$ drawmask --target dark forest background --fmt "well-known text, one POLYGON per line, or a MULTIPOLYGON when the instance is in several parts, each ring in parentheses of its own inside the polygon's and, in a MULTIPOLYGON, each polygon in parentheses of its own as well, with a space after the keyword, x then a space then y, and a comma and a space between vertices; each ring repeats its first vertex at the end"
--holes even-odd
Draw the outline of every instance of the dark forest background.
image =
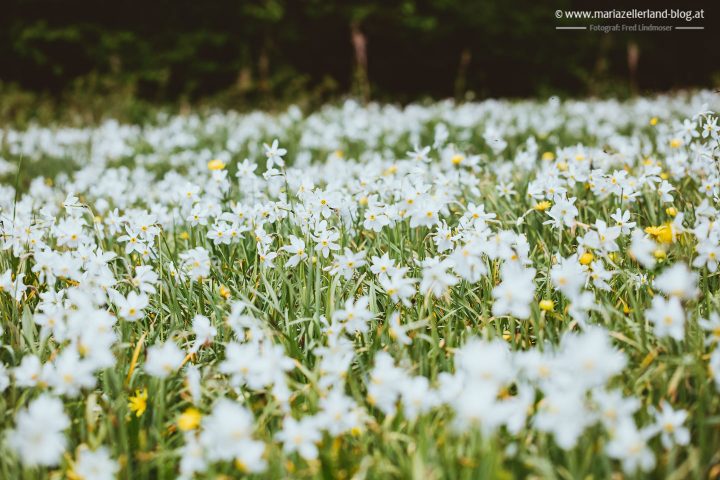
MULTIPOLYGON (((318 103, 349 94, 363 98, 403 102, 426 98, 567 95, 624 95, 692 87, 717 87, 720 83, 720 12, 715 2, 660 1, 642 2, 505 0, 148 0, 142 1, 2 0, 0 8, 0 103, 5 111, 25 108, 37 98, 80 103, 85 98, 128 98, 151 103, 181 102, 190 104, 209 98, 231 107, 256 106, 272 102, 303 101, 318 103), (706 9, 703 31, 636 34, 556 31, 555 26, 569 24, 555 18, 554 10, 576 8, 605 9, 614 7, 706 9)), ((685 24, 680 20, 655 23, 685 24)))

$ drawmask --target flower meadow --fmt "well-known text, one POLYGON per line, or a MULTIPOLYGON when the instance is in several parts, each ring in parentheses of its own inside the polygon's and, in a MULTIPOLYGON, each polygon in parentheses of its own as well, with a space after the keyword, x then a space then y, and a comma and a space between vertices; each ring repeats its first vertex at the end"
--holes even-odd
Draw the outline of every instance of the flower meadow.
POLYGON ((161 113, 139 126, 109 121, 87 128, 33 126, 0 131, 0 304, 1 478, 105 479, 228 478, 714 478, 720 475, 720 204, 719 95, 702 91, 629 100, 444 102, 402 107, 348 101, 304 114, 297 106, 280 113, 203 112, 176 116, 161 113))

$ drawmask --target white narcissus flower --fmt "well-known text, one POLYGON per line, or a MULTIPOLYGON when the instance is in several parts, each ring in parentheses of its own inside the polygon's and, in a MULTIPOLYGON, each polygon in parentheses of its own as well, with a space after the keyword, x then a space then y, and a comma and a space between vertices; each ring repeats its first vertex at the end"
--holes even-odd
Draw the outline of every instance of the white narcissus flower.
POLYGON ((582 333, 573 333, 569 332, 564 335, 560 343, 560 358, 569 365, 572 365, 571 375, 576 386, 588 389, 599 387, 605 384, 614 376, 619 374, 627 366, 628 358, 624 353, 615 348, 608 333, 602 326, 587 326, 582 333))
POLYGON ((667 402, 662 401, 660 405, 660 410, 655 412, 656 427, 661 434, 661 440, 664 447, 669 449, 676 445, 685 446, 690 442, 690 430, 684 426, 684 424, 688 416, 687 410, 674 410, 667 402))
POLYGON ((631 245, 629 249, 630 256, 647 269, 653 269, 657 261, 654 254, 658 247, 656 243, 647 237, 645 233, 638 229, 633 231, 631 245))
POLYGON ((366 264, 365 258, 366 252, 364 251, 360 251, 356 253, 346 247, 343 254, 335 254, 332 265, 324 269, 330 272, 331 276, 340 275, 346 280, 350 280, 355 273, 356 270, 366 264))
POLYGON ((208 459, 212 461, 230 461, 235 460, 237 465, 246 473, 256 473, 264 471, 268 465, 264 458, 265 444, 253 438, 254 418, 249 410, 236 402, 223 398, 215 404, 211 414, 202 419, 202 431, 199 440, 206 453, 208 459))
POLYGON ((192 480, 196 473, 204 472, 208 468, 208 463, 205 457, 205 451, 194 431, 185 432, 183 436, 184 440, 184 444, 180 451, 179 473, 178 480, 192 480))
POLYGON ((307 460, 315 460, 318 456, 318 450, 317 445, 322 438, 315 418, 308 416, 298 420, 291 417, 286 417, 283 422, 282 430, 276 434, 276 439, 283 443, 283 451, 287 453, 297 452, 303 458, 307 460))
POLYGON ((23 357, 19 365, 13 369, 13 374, 16 386, 25 387, 31 387, 39 385, 46 385, 52 378, 54 374, 53 370, 53 366, 51 362, 43 364, 37 356, 30 354, 23 357))
POLYGON ((655 335, 661 338, 665 337, 669 337, 679 341, 683 340, 685 333, 685 314, 678 297, 671 297, 668 301, 660 296, 655 296, 652 301, 651 307, 646 313, 647 318, 653 322, 655 335))
POLYGON ((422 262, 423 271, 422 279, 419 287, 422 294, 432 293, 434 296, 439 297, 443 295, 449 287, 455 286, 458 282, 458 278, 448 271, 453 266, 453 262, 447 258, 442 260, 437 257, 431 257, 422 262))
POLYGON ((586 278, 582 266, 579 262, 577 255, 574 255, 567 258, 560 258, 558 262, 551 269, 551 279, 554 286, 568 298, 576 298, 580 293, 586 282, 586 278))
POLYGON ((285 246, 281 247, 281 250, 286 251, 292 254, 292 255, 288 260, 284 266, 292 268, 298 265, 300 262, 308 257, 306 250, 305 243, 303 240, 293 235, 289 235, 290 245, 285 246))
POLYGON ((49 383, 53 388, 55 394, 60 395, 66 395, 70 397, 75 397, 79 395, 82 388, 91 388, 95 386, 96 382, 92 366, 87 360, 82 359, 75 349, 70 347, 63 350, 58 356, 53 363, 53 375, 49 378, 49 383))
POLYGON ((371 207, 367 209, 364 215, 364 220, 363 225, 365 229, 371 230, 377 233, 381 231, 386 226, 390 224, 390 220, 382 207, 371 207))
POLYGON ((574 204, 577 198, 573 197, 568 199, 564 194, 562 195, 556 195, 553 200, 553 206, 546 212, 552 219, 544 223, 551 224, 557 228, 574 227, 578 211, 577 207, 574 204))
POLYGON ((519 319, 527 319, 530 315, 531 310, 530 305, 534 298, 535 294, 535 289, 534 278, 537 271, 533 268, 526 268, 514 262, 505 262, 501 270, 502 281, 499 286, 494 287, 492 293, 494 300, 492 311, 493 315, 497 316, 506 315, 511 315, 519 319))
POLYGON ((538 405, 538 410, 532 424, 540 431, 551 433, 556 444, 562 448, 568 450, 575 447, 581 434, 592 422, 590 413, 585 403, 581 397, 582 391, 576 389, 567 391, 558 389, 553 389, 546 392, 546 395, 538 405))
POLYGON ((652 451, 648 445, 648 440, 652 435, 652 431, 647 429, 638 429, 632 421, 628 420, 621 423, 615 430, 605 448, 607 455, 621 461, 623 470, 628 474, 635 474, 639 472, 649 472, 655 465, 655 457, 652 451))
POLYGON ((283 168, 284 164, 283 156, 287 154, 287 150, 279 147, 279 143, 277 139, 274 139, 271 145, 264 144, 265 154, 267 158, 267 168, 270 169, 277 165, 283 168))
POLYGON ((29 406, 18 413, 15 420, 15 428, 8 433, 9 446, 18 454, 23 464, 29 467, 38 466, 51 467, 60 464, 62 454, 66 451, 67 441, 64 432, 70 425, 70 420, 64 410, 62 401, 47 394, 43 394, 30 402, 29 406))
POLYGON ((697 283, 698 281, 698 274, 692 271, 683 263, 676 263, 664 271, 656 277, 653 283, 654 287, 667 295, 683 299, 690 299, 696 297, 698 293, 697 283))
POLYGON ((149 375, 160 378, 165 378, 180 368, 185 357, 184 353, 173 341, 167 341, 164 343, 154 345, 148 348, 147 358, 145 364, 145 370, 149 375))
POLYGON ((215 223, 208 232, 207 237, 208 239, 212 240, 215 245, 230 245, 238 236, 233 237, 231 233, 231 225, 226 222, 221 221, 215 223))
POLYGON ((155 286, 158 282, 159 278, 158 274, 154 272, 152 266, 143 265, 135 267, 135 276, 132 281, 133 285, 145 294, 152 294, 156 293, 156 288, 155 286))
POLYGON ((320 399, 320 409, 318 413, 315 417, 318 428, 326 430, 334 437, 338 436, 355 428, 361 428, 363 417, 367 414, 352 398, 337 390, 331 390, 328 395, 320 399))
POLYGON ((196 337, 195 341, 190 349, 191 353, 195 353, 205 344, 210 344, 217 334, 217 328, 212 323, 208 317, 198 314, 193 318, 192 329, 196 337))
POLYGON ((340 245, 336 242, 339 240, 340 234, 336 231, 331 229, 327 230, 324 229, 318 232, 312 237, 316 244, 314 249, 325 258, 327 258, 330 252, 340 250, 340 245))
POLYGON ((149 297, 143 293, 138 294, 132 290, 125 298, 117 294, 115 302, 119 310, 118 314, 122 318, 128 321, 135 321, 144 317, 144 309, 149 306, 149 297))
POLYGON ((82 479, 105 480, 114 480, 119 470, 118 462, 112 459, 110 453, 106 447, 100 447, 94 450, 90 450, 87 446, 83 446, 79 449, 73 470, 74 475, 82 479))
POLYGON ((0 277, 0 295, 4 292, 8 294, 18 302, 20 302, 27 287, 23 282, 24 272, 14 276, 12 270, 8 269, 0 277))
POLYGON ((406 332, 412 328, 405 325, 402 325, 399 312, 393 312, 389 319, 388 326, 388 332, 391 338, 395 341, 403 345, 408 345, 412 343, 412 339, 408 336, 406 332))
POLYGON ((131 229, 130 227, 126 225, 126 235, 121 236, 117 238, 117 241, 122 243, 126 241, 125 250, 125 254, 129 255, 135 252, 142 254, 143 250, 147 248, 146 242, 142 241, 142 232, 131 229))
POLYGON ((406 306, 410 306, 410 298, 415 295, 416 291, 415 283, 417 283, 417 279, 411 278, 405 276, 408 270, 407 266, 394 269, 390 276, 384 275, 380 275, 380 285, 393 302, 401 302, 406 306))
POLYGON ((355 301, 351 298, 346 301, 343 309, 336 310, 333 315, 333 319, 338 321, 344 326, 347 331, 352 333, 361 332, 367 332, 369 329, 369 322, 376 316, 369 310, 369 297, 363 296, 355 301))
POLYGON ((627 234, 631 232, 637 224, 635 222, 631 222, 631 215, 630 211, 626 210, 622 211, 619 207, 614 214, 610 216, 616 223, 616 226, 620 227, 623 234, 627 234))
POLYGON ((663 180, 660 186, 657 191, 659 195, 662 202, 673 202, 673 195, 669 192, 675 191, 675 187, 665 180, 663 180))
POLYGON ((371 264, 370 269, 373 274, 378 275, 381 279, 388 276, 393 274, 397 268, 395 264, 395 261, 390 258, 388 253, 386 252, 380 257, 374 255, 371 259, 371 264))
POLYGON ((403 408, 403 413, 405 417, 412 421, 416 420, 419 415, 427 412, 437 405, 438 399, 435 393, 430 387, 430 382, 425 376, 414 376, 406 379, 400 387, 401 397, 403 408))
POLYGON ((440 222, 439 213, 445 207, 441 202, 436 199, 424 196, 415 203, 410 211, 410 228, 423 227, 432 227, 440 222))
POLYGON ((697 244, 696 249, 698 256, 693 260, 692 267, 701 268, 705 265, 711 273, 715 273, 718 269, 718 264, 720 261, 720 244, 709 241, 701 241, 697 244))
POLYGON ((641 406, 640 402, 637 398, 624 396, 620 390, 612 390, 608 391, 603 388, 599 388, 592 391, 592 396, 599 419, 608 431, 611 436, 620 424, 625 421, 632 421, 634 415, 641 406))
POLYGON ((720 343, 720 314, 715 312, 710 313, 709 319, 699 319, 698 324, 699 322, 700 327, 708 333, 708 336, 705 341, 705 345, 711 345, 716 343, 720 343))
POLYGON ((196 247, 196 248, 180 253, 181 265, 182 272, 188 276, 193 281, 198 281, 209 276, 211 264, 210 256, 208 251, 202 247, 196 247))

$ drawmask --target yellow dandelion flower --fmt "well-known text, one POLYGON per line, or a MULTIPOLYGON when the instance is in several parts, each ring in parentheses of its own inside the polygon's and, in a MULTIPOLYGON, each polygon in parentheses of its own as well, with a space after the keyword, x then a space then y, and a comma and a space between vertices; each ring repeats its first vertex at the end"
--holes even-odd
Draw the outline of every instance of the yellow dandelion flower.
POLYGON ((580 257, 579 262, 583 265, 589 265, 594 259, 594 255, 590 252, 586 252, 580 257))
POLYGON ((215 159, 208 162, 207 166, 209 170, 217 171, 222 170, 226 167, 226 165, 222 160, 218 159, 215 159))
POLYGON ((194 430, 199 427, 202 416, 198 409, 193 407, 189 407, 182 413, 178 419, 177 423, 178 427, 181 431, 187 431, 194 430))
POLYGON ((148 392, 146 388, 142 390, 136 390, 135 395, 130 397, 129 400, 128 407, 137 417, 141 417, 144 413, 146 411, 147 405, 148 392))
POLYGON ((538 203, 533 207, 536 211, 544 211, 550 208, 552 205, 550 201, 542 201, 538 203))
POLYGON ((671 244, 674 240, 672 225, 670 223, 658 226, 653 226, 647 227, 644 231, 655 238, 659 242, 665 244, 671 244))
POLYGON ((539 306, 541 310, 546 311, 550 311, 554 310, 555 305, 553 301, 548 299, 544 299, 539 302, 539 306))

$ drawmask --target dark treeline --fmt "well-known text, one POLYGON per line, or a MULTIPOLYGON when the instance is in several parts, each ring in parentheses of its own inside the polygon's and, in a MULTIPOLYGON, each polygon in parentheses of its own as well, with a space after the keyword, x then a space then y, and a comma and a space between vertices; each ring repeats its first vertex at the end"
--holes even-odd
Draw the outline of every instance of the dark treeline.
MULTIPOLYGON (((719 10, 711 4, 653 1, 640 8, 705 8, 704 31, 617 33, 555 31, 555 26, 567 24, 554 18, 556 9, 613 7, 606 1, 589 2, 521 0, 147 0, 141 1, 3 0, 0 16, 0 82, 56 96, 72 88, 131 88, 134 96, 151 101, 191 100, 228 91, 249 100, 266 97, 285 98, 308 91, 323 96, 351 93, 374 98, 390 98, 401 101, 427 96, 448 97, 473 92, 478 96, 525 96, 561 93, 578 95, 660 90, 692 86, 715 86, 720 79, 719 10)), ((619 8, 641 7, 621 1, 619 8)), ((655 21, 659 24, 684 24, 680 21, 655 21)))

